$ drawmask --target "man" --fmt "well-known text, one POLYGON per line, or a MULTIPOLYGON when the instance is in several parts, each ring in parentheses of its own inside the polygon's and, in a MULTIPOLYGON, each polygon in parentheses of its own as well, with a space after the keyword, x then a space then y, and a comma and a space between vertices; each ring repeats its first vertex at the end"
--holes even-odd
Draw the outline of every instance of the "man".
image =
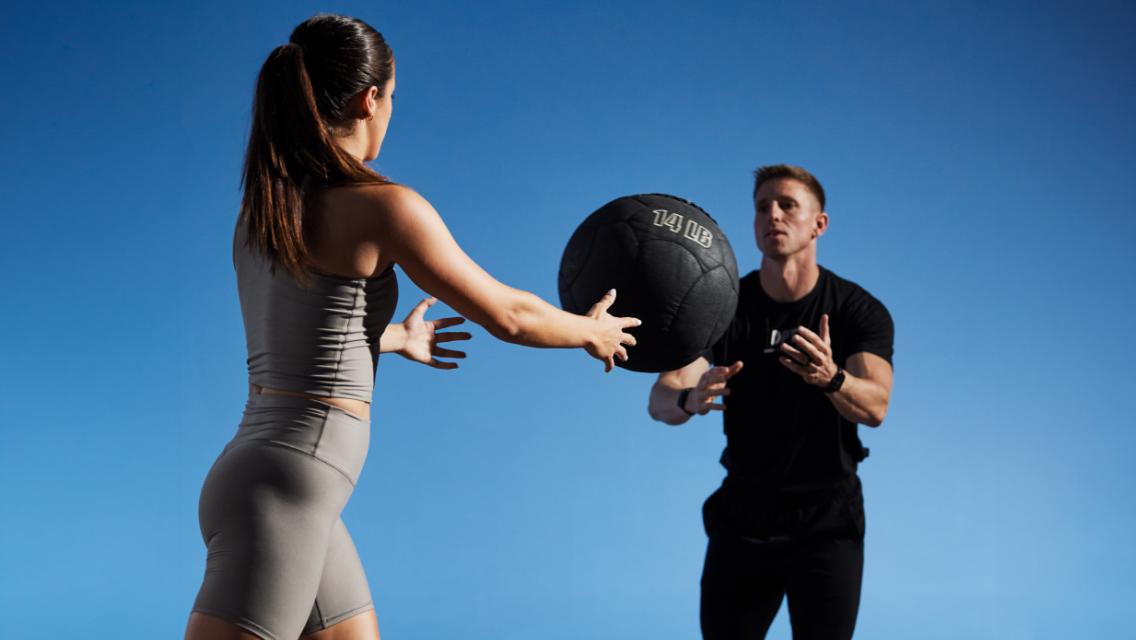
POLYGON ((661 373, 650 394, 649 413, 654 419, 678 426, 693 416, 723 409, 727 445, 720 461, 728 471, 721 487, 707 500, 702 511, 709 540, 702 578, 701 625, 705 640, 763 638, 787 595, 794 638, 851 638, 858 610, 863 563, 864 513, 857 465, 867 454, 857 435, 857 424, 880 426, 886 414, 892 383, 893 324, 886 308, 862 288, 817 264, 817 241, 829 227, 823 188, 813 175, 798 166, 773 165, 755 171, 755 236, 762 258, 760 269, 742 278, 738 308, 729 329, 709 354, 678 370, 661 373))

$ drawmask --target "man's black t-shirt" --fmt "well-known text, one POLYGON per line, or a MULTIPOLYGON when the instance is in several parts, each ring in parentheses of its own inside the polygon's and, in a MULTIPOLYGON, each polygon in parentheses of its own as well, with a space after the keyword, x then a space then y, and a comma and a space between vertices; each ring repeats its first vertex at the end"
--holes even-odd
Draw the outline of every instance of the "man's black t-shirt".
POLYGON ((779 333, 802 325, 819 334, 821 315, 828 314, 834 361, 843 368, 849 355, 866 351, 892 361, 894 330, 892 320, 885 306, 859 286, 821 267, 818 281, 813 290, 800 300, 788 303, 775 302, 762 289, 757 270, 741 279, 739 302, 734 320, 711 352, 715 365, 728 365, 741 359, 745 364, 743 370, 730 380, 724 419, 727 446, 721 459, 728 472, 727 484, 746 487, 745 495, 801 495, 821 493, 847 482, 866 453, 857 434, 857 424, 842 418, 820 388, 810 385, 778 362, 780 351, 765 353, 779 333))

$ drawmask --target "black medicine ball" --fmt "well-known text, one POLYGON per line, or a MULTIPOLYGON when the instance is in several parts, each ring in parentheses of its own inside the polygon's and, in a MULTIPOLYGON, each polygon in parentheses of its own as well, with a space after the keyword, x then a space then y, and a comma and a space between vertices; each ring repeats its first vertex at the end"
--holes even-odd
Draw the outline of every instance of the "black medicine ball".
POLYGON ((695 360, 721 337, 735 314, 739 286, 736 260, 728 240, 708 213, 689 201, 662 194, 624 196, 608 203, 590 215, 571 236, 562 258, 558 283, 562 308, 582 315, 610 289, 617 289, 617 299, 609 312, 616 316, 633 316, 642 320, 642 326, 631 330, 638 344, 628 349, 629 361, 615 364, 633 371, 656 372, 678 369, 695 360))

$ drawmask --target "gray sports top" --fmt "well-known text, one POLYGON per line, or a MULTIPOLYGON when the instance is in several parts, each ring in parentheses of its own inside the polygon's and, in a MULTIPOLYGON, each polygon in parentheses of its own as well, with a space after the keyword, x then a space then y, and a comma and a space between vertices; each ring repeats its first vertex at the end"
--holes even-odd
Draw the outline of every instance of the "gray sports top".
POLYGON ((300 286, 283 267, 272 271, 268 260, 245 245, 245 224, 240 223, 234 237, 233 255, 247 344, 249 380, 255 385, 325 397, 339 397, 371 401, 380 338, 394 311, 397 300, 397 281, 392 267, 372 279, 349 279, 312 272, 308 287, 300 286))

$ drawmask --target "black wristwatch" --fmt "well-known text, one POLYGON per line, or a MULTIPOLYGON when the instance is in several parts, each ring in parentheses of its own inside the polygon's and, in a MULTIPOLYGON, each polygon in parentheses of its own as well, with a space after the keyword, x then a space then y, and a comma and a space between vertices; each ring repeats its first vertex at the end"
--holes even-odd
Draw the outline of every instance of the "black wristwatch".
POLYGON ((845 380, 845 371, 839 367, 837 372, 826 386, 825 385, 822 389, 824 393, 834 393, 840 390, 845 380))
POLYGON ((689 416, 693 416, 695 414, 689 411, 685 408, 685 404, 693 388, 683 388, 679 393, 677 399, 677 406, 685 413, 689 416))

